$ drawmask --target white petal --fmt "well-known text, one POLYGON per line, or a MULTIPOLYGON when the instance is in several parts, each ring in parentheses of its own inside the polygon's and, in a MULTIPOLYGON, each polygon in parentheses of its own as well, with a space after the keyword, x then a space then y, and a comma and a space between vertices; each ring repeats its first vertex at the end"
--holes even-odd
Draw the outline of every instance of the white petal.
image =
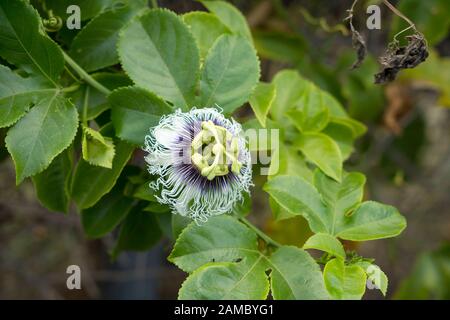
POLYGON ((171 144, 175 141, 176 141, 177 133, 172 129, 167 128, 163 127, 156 127, 154 133, 155 137, 158 143, 162 145, 167 148, 169 148, 171 144))

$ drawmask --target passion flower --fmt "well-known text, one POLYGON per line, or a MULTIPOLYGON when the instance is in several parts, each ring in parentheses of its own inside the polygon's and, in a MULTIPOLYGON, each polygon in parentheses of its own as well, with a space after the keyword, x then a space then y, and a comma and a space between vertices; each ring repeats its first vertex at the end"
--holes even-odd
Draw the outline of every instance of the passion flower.
POLYGON ((205 222, 208 217, 230 212, 237 201, 242 201, 244 192, 249 192, 249 188, 252 184, 252 177, 251 158, 244 139, 241 125, 232 119, 226 119, 220 111, 214 108, 193 109, 189 112, 184 113, 178 110, 171 114, 162 117, 158 125, 150 130, 150 134, 145 137, 145 150, 149 154, 145 157, 150 174, 158 176, 156 180, 150 183, 150 187, 158 192, 157 198, 160 203, 169 205, 174 213, 190 217, 198 222, 205 222))

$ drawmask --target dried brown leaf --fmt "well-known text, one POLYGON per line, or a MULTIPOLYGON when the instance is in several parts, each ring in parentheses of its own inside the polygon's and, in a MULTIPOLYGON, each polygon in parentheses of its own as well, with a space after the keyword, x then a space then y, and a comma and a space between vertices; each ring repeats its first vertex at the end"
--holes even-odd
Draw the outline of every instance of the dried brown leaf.
POLYGON ((367 50, 366 45, 364 40, 358 31, 354 28, 352 24, 350 24, 351 28, 352 36, 352 45, 355 50, 357 55, 357 59, 353 64, 351 68, 351 69, 355 69, 360 67, 364 60, 366 56, 367 50))
POLYGON ((407 37, 408 41, 407 46, 399 47, 395 44, 391 45, 384 55, 380 60, 383 67, 381 71, 375 75, 375 84, 381 84, 393 81, 402 69, 413 68, 426 60, 429 54, 425 38, 420 34, 417 33, 407 37))

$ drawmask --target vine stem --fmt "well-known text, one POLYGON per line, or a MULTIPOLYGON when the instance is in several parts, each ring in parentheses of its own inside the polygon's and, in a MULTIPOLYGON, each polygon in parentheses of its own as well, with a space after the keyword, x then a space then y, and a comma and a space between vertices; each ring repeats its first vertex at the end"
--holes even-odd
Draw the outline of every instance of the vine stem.
POLYGON ((80 86, 79 83, 77 83, 68 87, 62 88, 61 91, 65 93, 68 93, 76 91, 80 86))
POLYGON ((279 247, 281 247, 281 245, 277 242, 271 238, 259 229, 248 220, 245 218, 239 218, 239 220, 253 231, 262 239, 268 244, 278 248, 279 247))
POLYGON ((344 21, 349 20, 350 30, 351 28, 352 33, 354 33, 356 31, 353 25, 353 19, 354 9, 356 5, 358 2, 358 0, 354 0, 354 1, 350 9, 348 11, 347 9, 348 15, 344 20, 344 21))
POLYGON ((407 17, 402 13, 394 6, 387 0, 383 0, 383 2, 393 13, 401 18, 406 21, 409 25, 408 27, 402 30, 396 34, 394 36, 394 41, 397 42, 397 37, 401 34, 411 29, 415 30, 417 33, 417 30, 415 24, 407 17))
POLYGON ((157 1, 158 0, 151 0, 152 7, 154 8, 158 8, 159 7, 157 1))
POLYGON ((87 116, 87 112, 89 101, 89 97, 90 87, 86 87, 85 95, 83 104, 82 117, 82 122, 85 127, 89 126, 88 125, 87 116))
POLYGON ((69 56, 68 57, 67 53, 63 52, 64 58, 65 60, 68 64, 80 77, 80 78, 93 87, 106 95, 108 95, 112 92, 93 78, 82 68, 69 56))
POLYGON ((394 6, 387 0, 383 0, 383 3, 395 14, 406 21, 410 26, 410 27, 415 29, 415 24, 408 18, 403 14, 394 6))
POLYGON ((75 81, 75 82, 80 83, 80 80, 73 75, 73 74, 67 66, 64 67, 69 76, 75 81))
POLYGON ((314 26, 319 26, 323 30, 328 33, 341 32, 342 35, 346 36, 349 34, 348 30, 345 26, 341 24, 337 24, 332 26, 330 26, 325 18, 318 18, 313 16, 309 11, 302 7, 299 9, 300 13, 304 16, 305 21, 314 26))
POLYGON ((354 2, 352 4, 351 8, 347 10, 348 14, 349 14, 344 20, 344 21, 347 20, 352 20, 353 16, 354 10, 355 7, 358 2, 358 0, 354 0, 354 2))

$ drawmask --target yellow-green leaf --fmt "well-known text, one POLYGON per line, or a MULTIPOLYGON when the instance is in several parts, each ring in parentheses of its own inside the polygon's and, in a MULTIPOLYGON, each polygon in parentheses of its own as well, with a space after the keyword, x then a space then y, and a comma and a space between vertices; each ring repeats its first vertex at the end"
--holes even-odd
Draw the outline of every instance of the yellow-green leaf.
POLYGON ((250 105, 256 116, 261 125, 265 128, 266 126, 266 120, 268 113, 275 98, 276 94, 275 85, 267 83, 260 82, 255 88, 252 93, 249 100, 250 105))
POLYGON ((321 169, 324 173, 337 181, 341 181, 342 171, 342 155, 337 143, 328 136, 322 133, 307 132, 300 134, 298 139, 295 143, 295 146, 304 154, 307 159, 321 169))
POLYGON ((317 233, 310 237, 306 242, 303 247, 305 249, 314 249, 323 251, 344 260, 346 256, 345 251, 340 241, 331 235, 323 233, 317 233))
POLYGON ((366 273, 360 266, 354 265, 346 266, 343 260, 339 259, 333 259, 327 263, 324 269, 323 276, 325 281, 325 285, 329 293, 334 299, 343 300, 360 300, 364 294, 366 286, 366 273))
POLYGON ((115 147, 112 138, 107 137, 103 137, 102 134, 88 127, 83 127, 82 147, 82 151, 83 159, 89 163, 98 166, 108 168, 112 168, 112 164, 115 154, 115 147))

